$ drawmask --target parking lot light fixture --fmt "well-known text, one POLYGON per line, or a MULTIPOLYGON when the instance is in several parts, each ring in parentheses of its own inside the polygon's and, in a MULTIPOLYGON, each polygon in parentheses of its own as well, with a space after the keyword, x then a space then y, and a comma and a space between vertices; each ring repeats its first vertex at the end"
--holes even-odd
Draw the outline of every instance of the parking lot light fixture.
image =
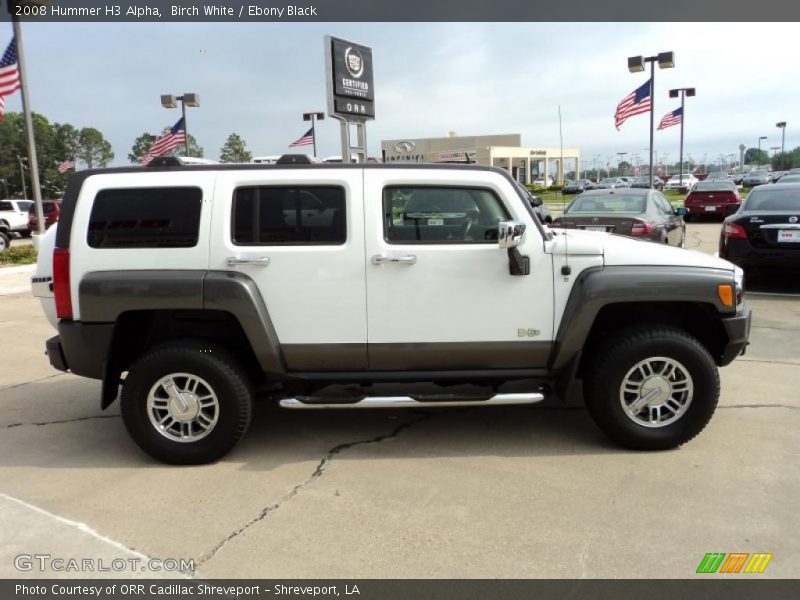
POLYGON ((781 153, 781 169, 785 168, 785 156, 784 152, 785 140, 785 131, 787 123, 783 121, 775 124, 777 128, 781 129, 781 147, 780 145, 781 153))
POLYGON ((761 160, 760 162, 761 153, 760 155, 761 149, 761 141, 767 139, 767 136, 760 136, 758 139, 758 162, 757 166, 760 170, 761 164, 761 160))
POLYGON ((200 107, 199 96, 197 93, 185 93, 181 96, 169 95, 161 95, 161 105, 165 108, 175 108, 177 105, 177 101, 180 101, 184 128, 185 140, 184 144, 185 150, 185 156, 189 156, 189 138, 188 127, 186 117, 186 107, 200 107))
POLYGON ((304 121, 310 121, 311 123, 312 136, 313 150, 313 156, 317 157, 316 139, 315 122, 318 120, 323 120, 325 116, 324 112, 313 111, 311 112, 304 112, 302 116, 304 121))
POLYGON ((678 88, 669 90, 669 98, 676 98, 680 96, 681 100, 681 111, 680 134, 680 155, 679 159, 680 163, 679 171, 680 177, 679 182, 679 187, 683 185, 683 158, 684 136, 684 130, 686 117, 685 104, 685 97, 694 97, 696 94, 696 88, 678 88))
MULTIPOLYGON (((670 51, 666 52, 662 52, 654 56, 645 57, 643 56, 628 57, 628 68, 629 72, 634 73, 644 71, 644 63, 650 63, 650 124, 649 147, 649 169, 651 176, 653 172, 653 159, 654 125, 655 71, 655 64, 658 63, 660 69, 670 68, 674 68, 675 64, 675 59, 674 52, 670 51)), ((651 178, 651 189, 653 186, 652 177, 651 178)))

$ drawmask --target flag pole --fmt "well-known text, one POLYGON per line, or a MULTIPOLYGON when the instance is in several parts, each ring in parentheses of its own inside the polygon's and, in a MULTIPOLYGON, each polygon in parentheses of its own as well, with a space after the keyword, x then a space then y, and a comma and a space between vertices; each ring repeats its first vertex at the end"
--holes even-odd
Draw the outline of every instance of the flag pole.
POLYGON ((9 0, 9 8, 11 15, 14 36, 16 43, 17 59, 22 105, 26 128, 28 151, 29 169, 37 219, 37 228, 40 235, 45 233, 45 226, 42 203, 38 164, 32 119, 29 101, 29 96, 20 23, 14 15, 12 4, 9 0))
POLYGON ((650 188, 654 189, 653 172, 653 156, 654 134, 654 101, 655 97, 654 80, 655 61, 651 60, 650 63, 651 68, 650 91, 650 127, 649 136, 650 140, 649 145, 649 168, 650 188))
POLYGON ((685 90, 681 90, 681 117, 680 148, 680 167, 679 174, 680 178, 679 181, 681 188, 683 185, 683 158, 684 136, 685 112, 684 103, 685 105, 685 90))

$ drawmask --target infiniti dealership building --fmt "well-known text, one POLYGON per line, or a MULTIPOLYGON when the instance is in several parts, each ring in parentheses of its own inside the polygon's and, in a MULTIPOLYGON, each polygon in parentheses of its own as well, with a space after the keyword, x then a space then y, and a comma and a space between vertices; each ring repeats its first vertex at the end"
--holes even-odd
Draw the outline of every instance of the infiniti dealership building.
POLYGON ((381 141, 382 158, 384 163, 420 163, 467 162, 504 168, 520 183, 529 183, 537 178, 552 179, 557 182, 563 177, 564 172, 574 171, 580 175, 580 150, 572 148, 522 147, 520 134, 502 134, 498 135, 464 136, 452 135, 448 137, 386 140, 381 141))

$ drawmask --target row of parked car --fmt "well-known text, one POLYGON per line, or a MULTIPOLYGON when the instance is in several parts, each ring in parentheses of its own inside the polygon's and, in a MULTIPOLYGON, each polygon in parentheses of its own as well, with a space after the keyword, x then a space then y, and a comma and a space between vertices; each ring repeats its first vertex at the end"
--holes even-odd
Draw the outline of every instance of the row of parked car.
POLYGON ((625 176, 604 178, 596 182, 588 179, 579 179, 568 183, 563 189, 563 194, 577 194, 592 190, 601 189, 635 188, 642 189, 654 188, 659 191, 689 189, 699 180, 692 175, 687 173, 682 176, 676 175, 666 181, 656 176, 650 177, 629 177, 625 176))
POLYGON ((562 215, 552 220, 553 228, 568 228, 617 234, 680 247, 685 246, 686 222, 700 217, 715 216, 723 218, 719 241, 719 256, 741 267, 751 275, 777 271, 783 274, 800 274, 800 168, 795 173, 787 172, 774 184, 754 186, 744 202, 734 182, 728 179, 712 178, 694 184, 682 207, 675 209, 660 191, 651 189, 619 188, 588 190, 579 194, 566 208, 562 215))
MULTIPOLYGON (((25 199, 19 200, 6 199, 0 201, 0 252, 10 247, 11 234, 16 233, 24 237, 29 237, 33 231, 38 230, 38 221, 34 201, 25 199)), ((45 224, 45 228, 48 228, 59 219, 61 200, 44 200, 42 205, 45 224)))

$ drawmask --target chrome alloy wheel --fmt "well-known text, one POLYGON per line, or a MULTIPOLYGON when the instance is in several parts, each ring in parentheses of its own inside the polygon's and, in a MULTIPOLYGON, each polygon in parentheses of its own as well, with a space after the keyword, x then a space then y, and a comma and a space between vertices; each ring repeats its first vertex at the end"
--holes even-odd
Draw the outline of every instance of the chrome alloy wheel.
POLYGON ((664 427, 680 419, 686 412, 691 404, 694 388, 691 376, 686 368, 674 359, 663 357, 651 357, 641 361, 628 371, 623 380, 620 390, 620 401, 625 414, 638 425, 651 428, 664 427))
POLYGON ((209 434, 217 424, 219 416, 219 402, 216 394, 210 385, 202 378, 186 373, 172 373, 162 378, 153 385, 147 397, 147 412, 151 423, 158 432, 169 440, 182 443, 196 442, 209 434))

